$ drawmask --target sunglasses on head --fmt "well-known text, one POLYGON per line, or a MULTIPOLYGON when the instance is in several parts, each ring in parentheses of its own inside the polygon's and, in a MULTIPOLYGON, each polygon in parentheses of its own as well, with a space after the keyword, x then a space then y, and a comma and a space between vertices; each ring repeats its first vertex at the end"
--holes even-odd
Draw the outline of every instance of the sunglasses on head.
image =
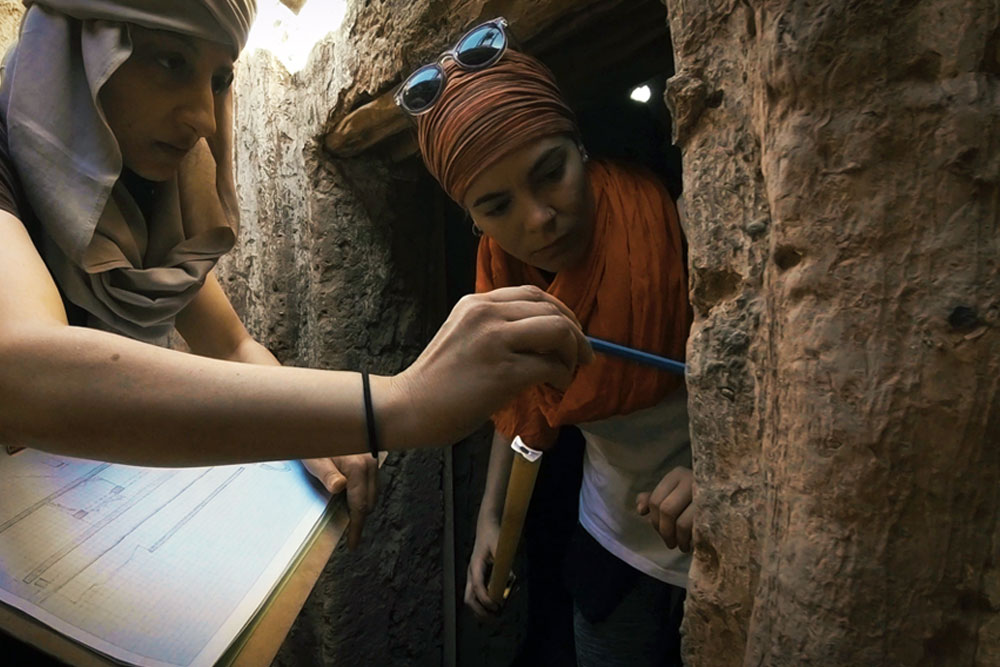
POLYGON ((420 115, 430 110, 439 98, 445 86, 446 76, 442 64, 446 58, 452 58, 461 68, 472 71, 483 69, 494 64, 502 57, 508 46, 507 21, 501 17, 476 26, 464 34, 453 48, 441 54, 436 61, 418 68, 402 83, 395 95, 395 100, 398 106, 411 115, 420 115))

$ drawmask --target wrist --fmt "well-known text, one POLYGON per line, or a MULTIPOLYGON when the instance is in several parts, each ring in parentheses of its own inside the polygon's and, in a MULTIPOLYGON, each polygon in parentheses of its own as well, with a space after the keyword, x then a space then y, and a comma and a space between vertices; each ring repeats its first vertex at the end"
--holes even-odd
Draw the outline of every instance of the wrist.
POLYGON ((502 505, 498 505, 491 502, 487 502, 485 499, 481 505, 477 519, 477 527, 493 527, 499 525, 502 512, 502 505))
POLYGON ((381 449, 386 450, 399 450, 409 448, 423 444, 416 426, 409 392, 405 381, 396 376, 383 376, 371 375, 370 380, 375 424, 381 449))

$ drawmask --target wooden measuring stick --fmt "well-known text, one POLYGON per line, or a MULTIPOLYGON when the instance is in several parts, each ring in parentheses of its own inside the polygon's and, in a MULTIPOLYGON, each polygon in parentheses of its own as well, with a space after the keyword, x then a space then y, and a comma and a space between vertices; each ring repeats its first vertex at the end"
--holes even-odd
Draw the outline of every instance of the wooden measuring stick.
POLYGON ((539 469, 542 452, 529 447, 517 435, 511 445, 515 453, 506 493, 496 551, 488 588, 488 595, 495 602, 499 604, 505 600, 507 583, 521 536, 526 515, 539 469))

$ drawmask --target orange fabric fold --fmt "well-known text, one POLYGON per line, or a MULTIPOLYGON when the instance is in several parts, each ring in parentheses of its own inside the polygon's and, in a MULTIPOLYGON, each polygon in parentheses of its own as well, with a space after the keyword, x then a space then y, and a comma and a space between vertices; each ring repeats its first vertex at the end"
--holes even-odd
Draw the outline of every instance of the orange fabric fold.
MULTIPOLYGON (((662 183, 644 169, 613 163, 591 162, 588 166, 588 181, 594 198, 595 229, 586 258, 578 266, 558 272, 550 285, 541 272, 505 253, 494 240, 484 237, 479 244, 476 291, 483 292, 506 286, 532 284, 546 290, 572 309, 589 335, 675 359, 683 359, 691 319, 683 254, 683 239, 674 203, 662 183)), ((541 450, 554 444, 559 427, 627 414, 656 404, 684 381, 673 374, 598 354, 596 361, 579 369, 572 383, 563 393, 544 384, 529 388, 492 417, 498 431, 509 437, 520 435, 527 445, 541 450)))

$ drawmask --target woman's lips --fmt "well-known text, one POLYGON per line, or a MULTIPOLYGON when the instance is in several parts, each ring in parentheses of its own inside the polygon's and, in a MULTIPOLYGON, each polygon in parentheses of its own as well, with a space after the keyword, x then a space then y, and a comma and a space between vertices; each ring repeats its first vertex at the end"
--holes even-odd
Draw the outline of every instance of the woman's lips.
POLYGON ((551 243, 537 250, 533 254, 536 256, 544 258, 551 258, 560 254, 564 251, 567 244, 571 238, 571 234, 567 233, 559 237, 551 243))
POLYGON ((190 149, 191 148, 180 148, 172 144, 158 141, 156 145, 159 149, 171 157, 176 159, 180 159, 186 156, 190 149))

